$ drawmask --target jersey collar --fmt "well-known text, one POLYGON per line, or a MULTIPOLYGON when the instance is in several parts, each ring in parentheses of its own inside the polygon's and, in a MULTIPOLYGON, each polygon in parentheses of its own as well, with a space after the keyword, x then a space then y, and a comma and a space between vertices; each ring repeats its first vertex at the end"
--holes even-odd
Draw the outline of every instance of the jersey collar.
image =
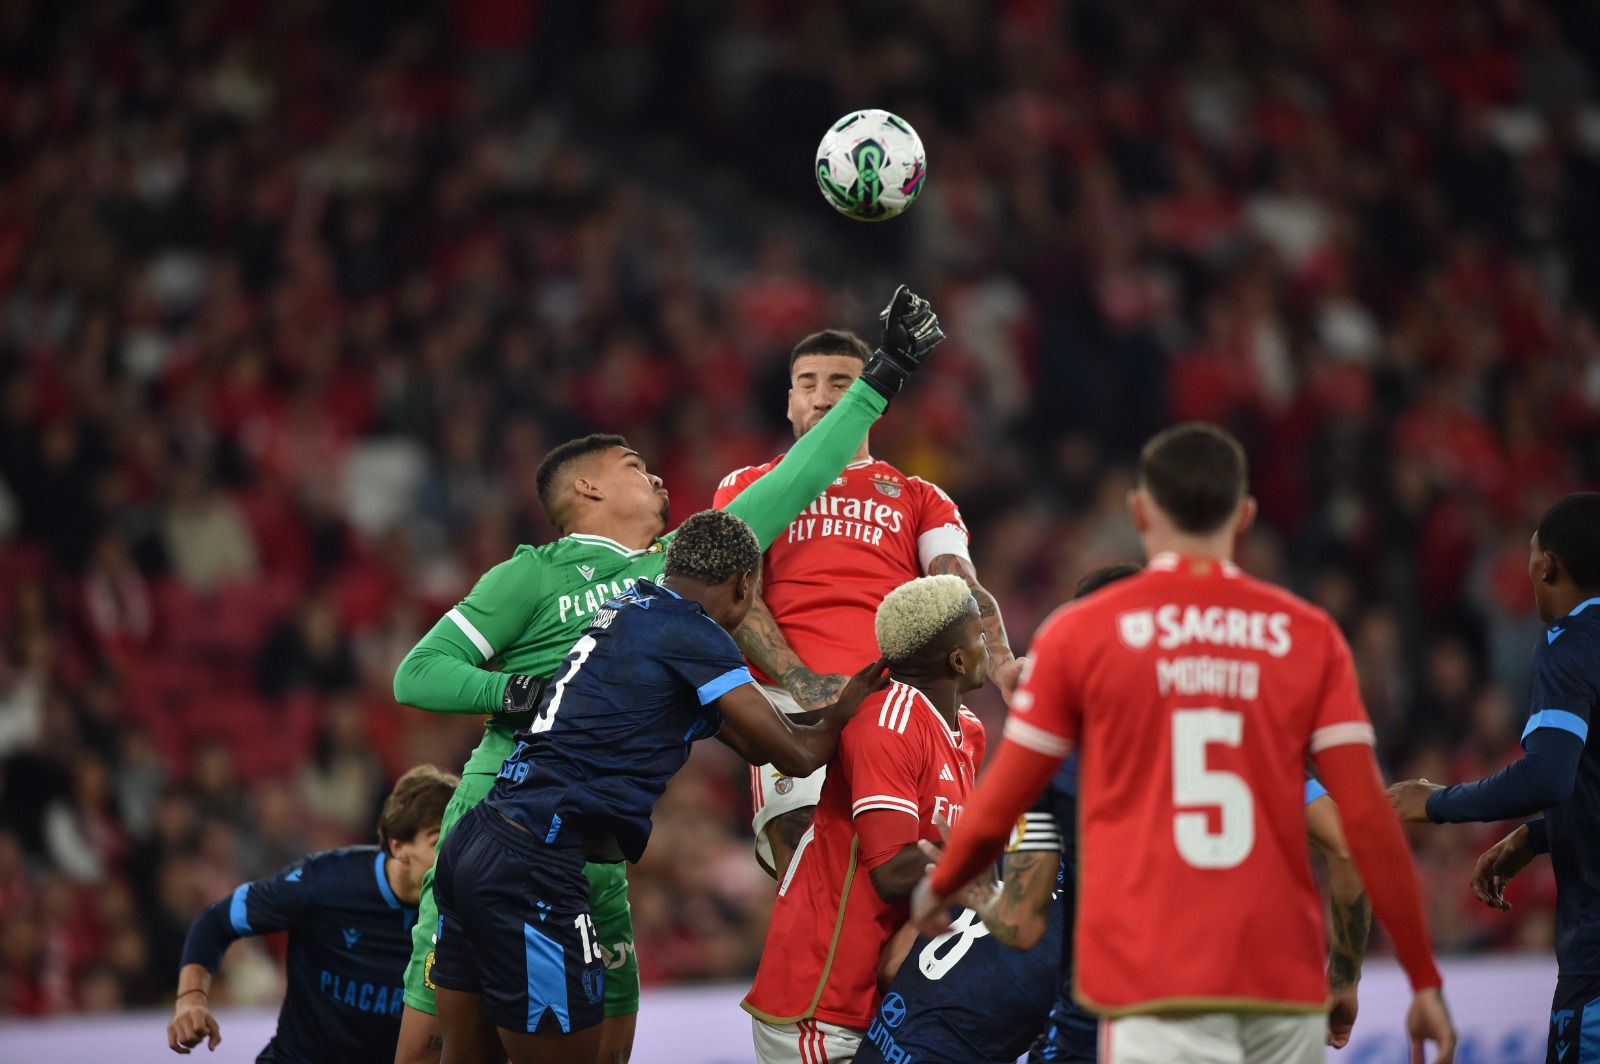
MULTIPOLYGON (((1168 572, 1175 572, 1180 570, 1187 559, 1173 551, 1166 551, 1157 554, 1148 561, 1146 567, 1147 571, 1168 572)), ((1216 563, 1221 574, 1226 578, 1234 578, 1240 575, 1240 570, 1234 562, 1222 558, 1216 563)))
POLYGON ((1583 601, 1573 608, 1566 616, 1566 618, 1574 617, 1581 613, 1587 608, 1600 603, 1600 596, 1596 596, 1583 601))
POLYGON ((565 537, 587 544, 606 547, 625 557, 636 557, 648 553, 650 547, 634 550, 628 548, 616 541, 607 537, 592 534, 570 533, 565 537))
POLYGON ((385 870, 386 854, 380 849, 375 858, 374 868, 377 885, 384 900, 391 909, 399 910, 403 908, 388 882, 385 870))

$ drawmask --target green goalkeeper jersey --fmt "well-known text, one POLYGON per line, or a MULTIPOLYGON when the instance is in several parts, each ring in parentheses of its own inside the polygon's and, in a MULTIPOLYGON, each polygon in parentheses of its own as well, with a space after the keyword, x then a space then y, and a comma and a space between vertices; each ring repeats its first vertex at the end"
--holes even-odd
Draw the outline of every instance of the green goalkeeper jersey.
MULTIPOLYGON (((393 682, 398 702, 436 712, 489 714, 484 735, 462 772, 494 774, 514 747, 513 734, 529 725, 531 714, 500 713, 509 675, 551 676, 599 607, 641 579, 660 579, 670 533, 637 551, 604 537, 574 533, 540 546, 521 545, 510 558, 486 572, 465 598, 439 620, 401 662, 393 682), (482 667, 495 659, 499 672, 482 667)), ((803 509, 828 488, 854 455, 872 423, 887 406, 885 398, 859 380, 815 429, 803 436, 776 467, 727 504, 726 509, 750 523, 764 551, 803 509)))

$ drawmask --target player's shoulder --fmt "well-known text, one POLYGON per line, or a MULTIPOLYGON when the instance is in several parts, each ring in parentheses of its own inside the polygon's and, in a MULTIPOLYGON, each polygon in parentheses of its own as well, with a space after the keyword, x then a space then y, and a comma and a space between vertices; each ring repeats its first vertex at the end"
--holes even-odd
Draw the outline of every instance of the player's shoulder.
POLYGON ((1600 671, 1600 602, 1560 619, 1543 630, 1536 643, 1533 656, 1536 666, 1553 667, 1566 670, 1579 666, 1585 672, 1600 671))
POLYGON ((841 733, 841 740, 877 742, 894 741, 916 736, 918 732, 911 725, 915 716, 916 700, 922 696, 915 688, 898 681, 891 681, 887 688, 867 696, 841 733))
POLYGON ((718 484, 717 493, 721 494, 737 489, 741 489, 771 470, 783 456, 780 454, 767 462, 754 465, 748 465, 729 472, 718 484))
POLYGON ((284 870, 278 876, 285 884, 299 884, 311 890, 310 900, 346 894, 355 889, 368 889, 377 880, 388 886, 383 871, 381 850, 377 846, 368 844, 342 847, 310 853, 284 870))
POLYGON ((970 730, 981 734, 985 731, 985 727, 980 717, 964 705, 958 708, 958 715, 964 730, 970 730))

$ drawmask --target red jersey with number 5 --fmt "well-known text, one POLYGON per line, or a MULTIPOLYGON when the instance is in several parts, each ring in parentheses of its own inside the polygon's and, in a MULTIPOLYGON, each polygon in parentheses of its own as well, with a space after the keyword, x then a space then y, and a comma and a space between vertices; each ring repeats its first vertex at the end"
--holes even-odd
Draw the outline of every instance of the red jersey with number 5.
POLYGON ((1006 737, 1045 754, 1061 754, 1072 744, 1079 749, 1080 876, 1075 938, 1077 995, 1087 1006, 1106 1014, 1172 1010, 1226 1011, 1235 1008, 1317 1012, 1326 1006, 1322 909, 1309 865, 1303 805, 1306 757, 1336 744, 1373 742, 1347 643, 1327 614, 1283 590, 1246 576, 1230 563, 1161 555, 1144 572, 1060 609, 1037 632, 1006 727, 1006 737))
MULTIPOLYGON (((924 574, 931 560, 947 553, 968 558, 968 533, 956 505, 933 483, 904 474, 886 462, 869 460, 851 465, 789 527, 766 552, 761 595, 792 648, 808 668, 820 673, 851 674, 871 661, 876 643, 874 623, 877 607, 891 590, 924 574)), ((770 462, 731 472, 720 484, 713 503, 719 509, 776 466, 782 455, 770 462)), ((762 682, 773 681, 753 669, 762 682)))
POLYGON ((862 1030, 869 1026, 875 1005, 878 964, 882 949, 908 918, 908 899, 884 902, 871 883, 870 872, 919 839, 938 842, 941 835, 935 819, 952 825, 959 821, 983 757, 985 738, 982 722, 963 707, 957 714, 959 729, 952 729, 918 689, 895 680, 886 690, 868 696, 841 733, 838 750, 830 765, 811 827, 801 837, 780 887, 755 982, 744 1003, 745 1010, 771 1023, 793 1023, 807 1017, 862 1030))

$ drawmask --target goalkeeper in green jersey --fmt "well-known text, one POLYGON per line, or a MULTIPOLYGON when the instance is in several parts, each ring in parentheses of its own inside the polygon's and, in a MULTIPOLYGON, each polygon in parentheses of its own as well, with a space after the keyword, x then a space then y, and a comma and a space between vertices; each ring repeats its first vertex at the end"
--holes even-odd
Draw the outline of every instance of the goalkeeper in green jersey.
MULTIPOLYGON (((501 764, 514 748, 514 734, 528 725, 547 681, 599 607, 639 579, 660 580, 665 554, 668 496, 662 482, 620 436, 593 435, 565 443, 546 456, 536 474, 541 503, 562 538, 537 547, 525 545, 482 576, 466 598, 442 617, 401 662, 393 682, 396 701, 432 712, 489 714, 482 739, 470 757, 440 826, 440 838, 490 790, 501 764)), ((845 468, 872 424, 929 352, 944 338, 928 302, 901 286, 881 315, 883 341, 856 382, 815 429, 800 439, 779 465, 725 506, 752 526, 764 551, 845 468)), ((591 917, 607 965, 601 1059, 606 1064, 628 1060, 640 993, 625 875, 621 855, 594 855, 584 870, 591 883, 591 917)), ((395 1064, 437 1062, 441 1044, 430 972, 438 921, 430 871, 423 882, 411 960, 405 975, 405 1003, 395 1064)))

